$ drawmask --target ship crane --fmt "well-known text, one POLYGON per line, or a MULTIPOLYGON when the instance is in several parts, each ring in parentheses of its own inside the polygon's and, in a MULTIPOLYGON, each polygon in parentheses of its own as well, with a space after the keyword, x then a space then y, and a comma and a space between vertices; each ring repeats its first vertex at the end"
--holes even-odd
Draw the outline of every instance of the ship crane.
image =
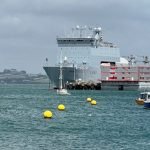
POLYGON ((147 56, 143 56, 144 60, 143 61, 144 64, 148 64, 150 61, 149 62, 149 57, 147 56))
POLYGON ((130 65, 132 65, 136 63, 135 56, 131 55, 127 57, 127 59, 130 65))
POLYGON ((149 64, 150 61, 148 56, 136 56, 142 58, 144 60, 139 59, 141 60, 136 60, 137 62, 141 62, 145 64, 149 64))
POLYGON ((131 55, 127 57, 128 56, 125 56, 123 57, 127 58, 128 61, 130 65, 136 64, 138 61, 140 63, 141 62, 145 64, 149 64, 150 62, 149 57, 147 56, 135 56, 131 55))

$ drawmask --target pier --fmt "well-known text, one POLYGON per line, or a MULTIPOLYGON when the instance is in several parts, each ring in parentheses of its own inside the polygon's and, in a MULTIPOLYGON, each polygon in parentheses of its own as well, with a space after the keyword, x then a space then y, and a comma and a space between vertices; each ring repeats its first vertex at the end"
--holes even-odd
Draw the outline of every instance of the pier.
POLYGON ((74 90, 101 90, 101 83, 96 83, 90 82, 92 83, 88 82, 69 82, 71 83, 66 83, 65 86, 67 89, 74 90))
MULTIPOLYGON (((132 81, 102 81, 97 83, 91 82, 83 82, 79 81, 81 82, 69 82, 65 84, 64 85, 65 88, 69 90, 115 90, 122 91, 131 90, 135 90, 150 89, 150 82, 146 82, 132 81)), ((54 89, 58 89, 58 87, 54 87, 54 89)))

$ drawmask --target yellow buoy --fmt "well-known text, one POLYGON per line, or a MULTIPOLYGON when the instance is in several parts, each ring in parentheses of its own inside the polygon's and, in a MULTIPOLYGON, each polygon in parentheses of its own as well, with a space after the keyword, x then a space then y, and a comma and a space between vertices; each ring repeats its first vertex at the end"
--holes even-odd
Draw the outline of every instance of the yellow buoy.
POLYGON ((91 102, 92 100, 92 98, 87 98, 87 102, 91 102))
POLYGON ((52 118, 53 115, 51 111, 47 110, 46 111, 45 110, 43 114, 44 118, 52 118))
POLYGON ((97 101, 96 103, 96 100, 92 100, 91 103, 91 105, 96 105, 97 101))
POLYGON ((61 111, 65 110, 65 106, 63 104, 59 104, 58 106, 58 110, 62 110, 61 111))

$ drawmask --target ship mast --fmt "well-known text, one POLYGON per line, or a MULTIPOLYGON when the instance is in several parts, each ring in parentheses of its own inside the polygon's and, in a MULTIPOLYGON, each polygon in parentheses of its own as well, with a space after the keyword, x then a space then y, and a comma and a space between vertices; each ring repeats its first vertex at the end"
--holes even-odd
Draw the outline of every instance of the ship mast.
POLYGON ((62 59, 62 50, 61 48, 60 61, 60 69, 59 82, 59 89, 62 89, 63 88, 62 83, 63 76, 62 73, 62 66, 63 68, 62 59))

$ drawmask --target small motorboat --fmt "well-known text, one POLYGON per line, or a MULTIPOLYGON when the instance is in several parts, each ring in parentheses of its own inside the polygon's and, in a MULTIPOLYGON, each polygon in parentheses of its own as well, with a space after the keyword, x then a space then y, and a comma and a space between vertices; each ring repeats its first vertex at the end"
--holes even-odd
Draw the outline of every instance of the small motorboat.
POLYGON ((147 92, 144 92, 140 93, 139 99, 138 97, 136 100, 135 100, 138 105, 144 105, 144 101, 146 100, 147 92))

